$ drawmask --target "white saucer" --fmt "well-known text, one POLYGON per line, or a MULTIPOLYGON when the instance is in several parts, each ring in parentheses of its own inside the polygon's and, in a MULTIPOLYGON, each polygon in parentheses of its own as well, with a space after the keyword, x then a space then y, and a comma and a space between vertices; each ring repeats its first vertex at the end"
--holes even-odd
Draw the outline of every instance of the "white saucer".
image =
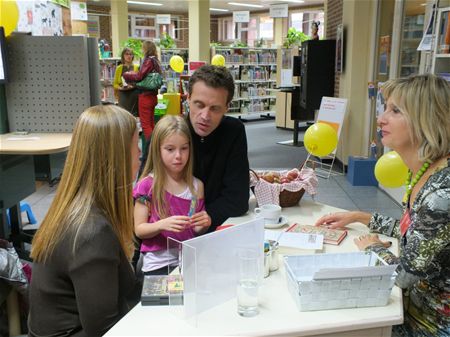
POLYGON ((281 216, 278 223, 266 223, 264 227, 268 229, 272 229, 279 228, 287 224, 288 222, 288 218, 284 216, 281 216))

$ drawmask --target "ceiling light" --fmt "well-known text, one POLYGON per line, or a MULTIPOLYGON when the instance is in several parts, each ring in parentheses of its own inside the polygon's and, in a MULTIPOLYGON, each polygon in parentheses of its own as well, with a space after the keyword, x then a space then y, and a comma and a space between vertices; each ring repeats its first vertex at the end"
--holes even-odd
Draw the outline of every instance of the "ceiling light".
POLYGON ((218 11, 223 12, 227 12, 230 10, 225 9, 213 8, 209 8, 210 11, 218 11))
POLYGON ((145 5, 152 6, 162 6, 162 4, 160 3, 143 2, 141 1, 132 1, 130 0, 126 2, 129 4, 145 5))
POLYGON ((304 0, 278 0, 283 2, 298 3, 304 3, 304 0))
POLYGON ((262 5, 248 4, 232 2, 228 2, 229 5, 239 6, 248 7, 259 8, 263 8, 264 6, 262 5))

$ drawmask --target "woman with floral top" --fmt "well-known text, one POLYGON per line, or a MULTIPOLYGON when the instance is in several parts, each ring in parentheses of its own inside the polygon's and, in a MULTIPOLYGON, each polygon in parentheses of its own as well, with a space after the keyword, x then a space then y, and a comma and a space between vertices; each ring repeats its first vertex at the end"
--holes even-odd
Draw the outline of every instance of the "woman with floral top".
POLYGON ((398 264, 397 271, 396 285, 403 289, 404 297, 404 324, 393 327, 393 336, 437 337, 450 336, 450 154, 450 84, 441 78, 431 75, 420 75, 411 77, 387 81, 382 90, 387 102, 386 111, 377 119, 382 133, 382 143, 399 154, 410 170, 403 206, 404 212, 400 221, 377 213, 372 214, 361 212, 344 212, 327 215, 317 220, 316 225, 324 225, 330 228, 339 228, 354 222, 367 224, 371 231, 398 238, 400 243, 400 257, 395 256, 375 234, 364 235, 355 240, 356 245, 362 250, 375 252, 389 264, 398 264))

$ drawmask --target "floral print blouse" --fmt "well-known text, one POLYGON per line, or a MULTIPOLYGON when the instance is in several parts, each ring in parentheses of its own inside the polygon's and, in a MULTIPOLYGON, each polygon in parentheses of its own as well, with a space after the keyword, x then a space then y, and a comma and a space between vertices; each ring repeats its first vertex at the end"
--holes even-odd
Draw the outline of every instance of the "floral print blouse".
MULTIPOLYGON (((400 233, 399 220, 376 213, 373 214, 369 224, 371 231, 398 238, 400 245, 400 257, 396 256, 379 244, 369 246, 367 250, 374 251, 389 264, 398 264, 397 271, 396 285, 403 289, 404 299, 404 324, 393 328, 393 336, 439 337, 450 336, 450 213, 450 158, 446 163, 436 169, 418 193, 410 210, 411 224, 403 238, 400 233)), ((402 207, 406 210, 406 203, 402 207)))

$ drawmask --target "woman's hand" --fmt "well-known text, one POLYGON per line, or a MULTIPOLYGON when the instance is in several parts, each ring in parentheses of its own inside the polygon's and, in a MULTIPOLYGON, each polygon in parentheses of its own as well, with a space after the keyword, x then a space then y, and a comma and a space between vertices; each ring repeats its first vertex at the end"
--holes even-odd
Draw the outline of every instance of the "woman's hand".
POLYGON ((193 226, 196 233, 204 232, 210 226, 212 221, 210 217, 206 211, 203 211, 196 213, 190 218, 191 222, 191 226, 193 226))
POLYGON ((350 212, 344 212, 330 213, 327 215, 323 216, 316 221, 315 226, 324 226, 333 229, 345 227, 347 225, 354 222, 359 222, 368 225, 370 220, 372 216, 370 213, 358 211, 354 211, 350 212))
POLYGON ((190 218, 187 216, 172 216, 158 221, 159 230, 161 231, 165 230, 166 231, 176 232, 178 233, 184 231, 190 224, 190 218))
POLYGON ((354 222, 353 215, 352 217, 352 212, 338 212, 336 213, 331 213, 324 216, 323 216, 316 221, 315 226, 323 226, 328 228, 332 228, 332 229, 345 227, 347 225, 353 222, 354 222))
POLYGON ((382 242, 379 238, 377 234, 366 234, 359 237, 360 238, 355 238, 354 241, 358 248, 363 251, 364 250, 368 247, 375 244, 380 244, 384 246, 385 248, 389 248, 392 244, 393 243, 389 241, 385 242, 382 242))

